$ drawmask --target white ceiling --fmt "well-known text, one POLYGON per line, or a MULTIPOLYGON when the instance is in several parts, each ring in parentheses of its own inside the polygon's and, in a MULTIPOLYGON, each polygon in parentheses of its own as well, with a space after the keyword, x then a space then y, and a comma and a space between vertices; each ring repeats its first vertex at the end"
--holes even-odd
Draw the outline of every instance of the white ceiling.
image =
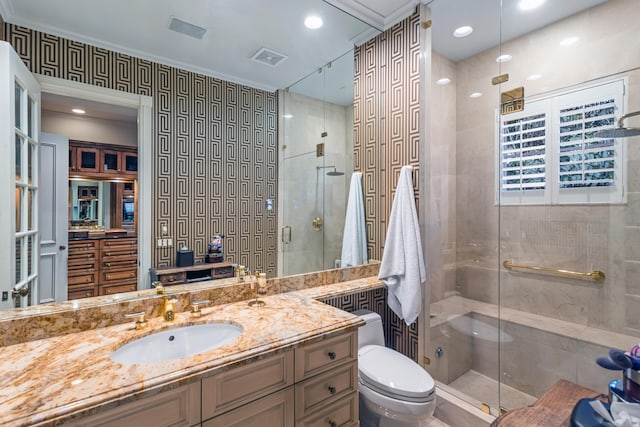
POLYGON ((43 93, 41 100, 42 109, 46 111, 53 111, 67 114, 71 114, 71 109, 78 108, 85 111, 84 116, 123 122, 130 123, 136 123, 138 113, 136 109, 86 100, 80 100, 70 97, 48 93, 43 93))
POLYGON ((521 11, 518 6, 520 0, 434 0, 428 4, 432 12, 432 44, 435 51, 456 62, 490 48, 538 29, 577 13, 607 1, 608 0, 546 0, 539 8, 528 11, 521 11), (473 27, 474 31, 470 36, 463 38, 456 38, 452 36, 454 29, 465 25, 473 27))
MULTIPOLYGON (((353 97, 353 66, 348 60, 350 53, 336 61, 344 53, 378 33, 377 28, 385 28, 412 12, 420 0, 118 0, 100 1, 78 0, 0 0, 0 14, 8 22, 177 67, 270 91, 291 87, 292 91, 342 105, 350 104, 353 97), (167 29, 171 16, 208 29, 202 41, 167 29), (278 66, 273 67, 251 60, 252 56, 263 46, 288 56, 278 66), (311 12, 323 17, 324 26, 317 31, 304 28, 303 18, 311 12), (329 2, 368 22, 370 26, 329 4, 329 2), (316 71, 332 61, 332 67, 321 74, 316 71)), ((434 50, 455 61, 462 59, 534 30, 607 0, 548 0, 538 9, 523 14, 517 7, 518 0, 423 0, 432 10, 432 40, 434 50), (454 38, 451 32, 460 25, 474 26, 473 35, 460 39, 454 38)))
POLYGON ((84 0, 0 0, 0 14, 9 22, 64 37, 227 80, 271 91, 288 86, 354 47, 354 42, 372 33, 369 26, 321 0, 135 0, 88 1, 84 0), (200 40, 169 30, 168 24, 172 16, 207 29, 204 39, 200 40), (280 65, 273 67, 251 60, 252 56, 263 46, 289 56, 280 65), (308 30, 304 25, 304 17, 313 13, 322 17, 324 24, 319 30, 308 30))

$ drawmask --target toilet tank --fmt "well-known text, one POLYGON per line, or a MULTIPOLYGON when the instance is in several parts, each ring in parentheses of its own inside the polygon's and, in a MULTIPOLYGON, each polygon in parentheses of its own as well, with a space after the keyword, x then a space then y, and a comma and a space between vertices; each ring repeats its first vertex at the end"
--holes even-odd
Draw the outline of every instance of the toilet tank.
POLYGON ((385 346, 383 328, 381 318, 377 313, 367 310, 359 310, 352 313, 353 314, 362 317, 366 324, 358 328, 358 349, 366 345, 376 345, 385 346))

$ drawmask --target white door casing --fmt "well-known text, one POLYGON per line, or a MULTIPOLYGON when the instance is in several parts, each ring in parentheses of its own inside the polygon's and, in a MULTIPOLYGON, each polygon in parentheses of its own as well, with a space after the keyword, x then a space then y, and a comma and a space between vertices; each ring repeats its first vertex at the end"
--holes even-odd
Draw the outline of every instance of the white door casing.
MULTIPOLYGON (((39 150, 38 143, 40 128, 40 85, 10 45, 5 42, 0 42, 0 158, 1 170, 7 171, 0 183, 0 200, 5 204, 0 211, 0 275, 3 279, 0 289, 0 308, 8 308, 15 305, 11 294, 13 290, 31 290, 33 301, 37 301, 38 261, 39 257, 38 212, 38 168, 39 150)), ((29 299, 26 294, 19 297, 20 306, 27 306, 29 299)))
POLYGON ((39 222, 40 240, 40 259, 38 289, 38 304, 50 302, 67 300, 68 216, 68 149, 69 143, 67 137, 53 134, 40 133, 40 218, 39 222))
POLYGON ((138 211, 139 217, 137 229, 138 239, 138 289, 145 289, 150 288, 150 277, 152 241, 152 163, 152 97, 141 95, 90 85, 83 83, 36 74, 35 76, 40 84, 43 92, 127 107, 134 108, 138 111, 138 211))

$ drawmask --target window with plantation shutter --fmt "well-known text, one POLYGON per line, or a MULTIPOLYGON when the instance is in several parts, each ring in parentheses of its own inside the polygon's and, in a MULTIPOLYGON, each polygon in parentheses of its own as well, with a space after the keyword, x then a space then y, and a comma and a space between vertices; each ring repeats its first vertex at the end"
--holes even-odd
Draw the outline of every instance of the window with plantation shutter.
POLYGON ((499 123, 499 172, 497 202, 504 205, 607 203, 623 203, 625 174, 623 166, 625 139, 597 138, 596 131, 615 127, 617 118, 624 114, 625 79, 621 79, 527 103, 524 111, 513 115, 501 116, 499 123))

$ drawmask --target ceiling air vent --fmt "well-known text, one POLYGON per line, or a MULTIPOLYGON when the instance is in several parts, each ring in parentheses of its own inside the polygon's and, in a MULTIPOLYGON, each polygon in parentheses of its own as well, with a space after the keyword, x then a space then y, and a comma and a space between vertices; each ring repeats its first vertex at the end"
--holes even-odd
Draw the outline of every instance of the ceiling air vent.
POLYGON ((258 62, 274 67, 278 65, 286 59, 288 56, 270 49, 262 47, 252 58, 252 59, 258 62))
POLYGON ((199 39, 202 39, 208 29, 187 22, 179 19, 175 17, 171 17, 168 28, 176 32, 181 33, 185 35, 199 39))

